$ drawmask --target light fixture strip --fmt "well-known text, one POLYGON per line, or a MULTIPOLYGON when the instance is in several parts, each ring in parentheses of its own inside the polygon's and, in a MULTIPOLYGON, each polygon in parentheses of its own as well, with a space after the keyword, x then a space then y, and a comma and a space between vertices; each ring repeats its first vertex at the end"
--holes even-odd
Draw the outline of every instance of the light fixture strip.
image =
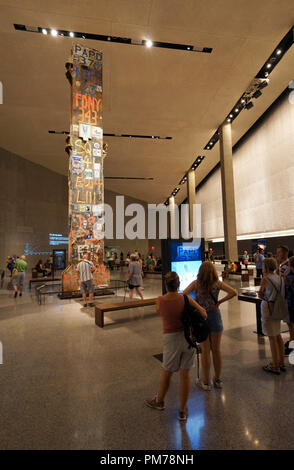
POLYGON ((14 24, 14 28, 21 31, 30 32, 40 33, 45 35, 50 34, 55 36, 72 37, 85 39, 92 40, 110 42, 140 46, 151 47, 166 48, 175 50, 179 50, 191 52, 211 53, 213 49, 209 47, 205 47, 197 46, 189 44, 188 45, 157 41, 152 41, 149 39, 145 39, 139 40, 130 38, 120 37, 108 35, 103 35, 90 33, 76 32, 72 31, 40 27, 22 25, 20 24, 14 24))
MULTIPOLYGON (((276 47, 270 56, 261 68, 253 80, 262 79, 265 81, 284 55, 290 48, 294 42, 294 27, 292 27, 276 47)), ((252 97, 246 97, 247 89, 242 95, 226 118, 226 122, 233 122, 240 113, 244 108, 250 109, 254 106, 252 102, 252 97)), ((206 150, 211 150, 219 139, 217 131, 211 138, 204 148, 206 150)), ((267 85, 260 85, 260 88, 257 87, 256 93, 257 92, 256 96, 252 95, 254 98, 258 98, 261 94, 260 89, 267 85)))
MULTIPOLYGON (((201 163, 204 160, 205 156, 203 155, 197 157, 190 169, 195 171, 196 169, 201 163)), ((186 173, 181 180, 180 179, 179 185, 182 185, 187 182, 188 177, 186 173)), ((171 196, 176 196, 176 195, 180 190, 182 188, 176 187, 171 194, 171 196)), ((168 199, 163 203, 166 205, 168 205, 168 199)))
MULTIPOLYGON (((163 137, 157 136, 139 135, 123 134, 107 133, 103 133, 104 136, 109 137, 113 137, 132 138, 151 139, 158 140, 172 140, 172 137, 163 137)), ((51 134, 69 134, 69 132, 67 131, 62 131, 48 130, 48 133, 51 134)))

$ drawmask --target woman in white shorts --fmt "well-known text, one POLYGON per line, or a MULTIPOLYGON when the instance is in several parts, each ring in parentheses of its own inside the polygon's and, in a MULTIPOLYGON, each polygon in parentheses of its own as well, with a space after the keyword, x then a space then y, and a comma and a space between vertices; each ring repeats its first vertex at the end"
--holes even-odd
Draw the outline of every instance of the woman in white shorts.
MULTIPOLYGON (((165 282, 168 294, 158 297, 156 305, 157 313, 161 314, 163 325, 163 367, 161 380, 159 389, 156 398, 145 400, 145 404, 153 409, 164 410, 164 399, 169 387, 171 379, 173 373, 180 370, 180 398, 179 421, 186 421, 188 414, 188 410, 186 406, 190 391, 190 370, 193 366, 194 362, 195 349, 189 347, 184 335, 184 328, 182 322, 182 318, 184 310, 184 296, 178 292, 180 282, 179 277, 176 272, 169 272, 165 278, 165 282)), ((196 302, 192 298, 188 297, 190 304, 197 309, 205 319, 207 316, 206 311, 196 302)))
POLYGON ((263 367, 263 371, 277 375, 280 375, 280 372, 285 372, 286 370, 284 362, 284 344, 280 333, 281 327, 281 320, 277 320, 272 318, 269 311, 268 301, 274 300, 276 294, 276 290, 280 288, 280 284, 285 282, 275 272, 277 265, 275 258, 265 258, 263 262, 263 276, 258 294, 259 298, 262 298, 261 307, 261 317, 263 334, 268 336, 269 339, 272 357, 272 362, 263 367))

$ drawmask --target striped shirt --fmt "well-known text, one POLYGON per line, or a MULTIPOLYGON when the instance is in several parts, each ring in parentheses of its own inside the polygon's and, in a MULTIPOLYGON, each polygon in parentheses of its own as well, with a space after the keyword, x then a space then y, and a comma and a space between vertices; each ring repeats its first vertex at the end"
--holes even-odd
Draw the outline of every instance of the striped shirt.
POLYGON ((82 260, 77 266, 77 271, 79 272, 80 280, 83 282, 90 280, 94 279, 93 278, 91 270, 94 266, 92 262, 87 260, 82 260))

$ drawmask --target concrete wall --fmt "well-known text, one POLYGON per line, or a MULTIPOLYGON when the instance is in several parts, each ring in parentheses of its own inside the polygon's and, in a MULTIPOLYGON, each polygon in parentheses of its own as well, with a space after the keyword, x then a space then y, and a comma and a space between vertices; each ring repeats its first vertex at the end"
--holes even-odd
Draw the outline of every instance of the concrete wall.
POLYGON ((49 233, 59 233, 67 236, 67 185, 66 178, 43 167, 35 164, 5 150, 0 147, 0 241, 0 267, 4 268, 7 255, 21 255, 27 250, 38 254, 28 256, 29 265, 34 265, 40 257, 44 261, 48 256, 47 252, 52 251, 52 247, 49 246, 49 233))
MULTIPOLYGON (((0 148, 0 269, 4 269, 7 255, 20 255, 26 252, 36 254, 27 254, 27 260, 31 269, 40 258, 45 261, 54 248, 59 247, 49 245, 49 233, 68 235, 68 193, 67 178, 0 148)), ((149 248, 148 240, 115 240, 105 240, 105 246, 115 247, 126 255, 127 251, 131 252, 136 249, 144 255, 148 254, 149 248)), ((113 207, 115 216, 115 199, 116 193, 105 190, 105 202, 113 207)), ((147 204, 129 197, 125 197, 125 205, 136 203, 147 204)), ((59 248, 67 248, 67 245, 60 245, 59 248)))
MULTIPOLYGON (((242 235, 273 231, 294 229, 294 105, 289 103, 287 93, 279 101, 256 127, 246 137, 233 153, 234 177, 237 224, 237 234, 242 235)), ((221 180, 220 170, 217 170, 199 190, 196 195, 196 200, 202 204, 202 232, 206 238, 214 238, 223 237, 223 223, 221 193, 221 180)))

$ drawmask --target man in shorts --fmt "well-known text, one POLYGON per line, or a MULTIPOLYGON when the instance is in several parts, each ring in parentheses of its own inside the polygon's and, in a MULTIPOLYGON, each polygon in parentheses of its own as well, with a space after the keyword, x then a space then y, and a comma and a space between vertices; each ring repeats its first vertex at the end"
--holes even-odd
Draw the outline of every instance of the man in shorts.
POLYGON ((23 254, 16 262, 15 267, 17 270, 17 274, 13 279, 14 298, 16 298, 19 291, 19 296, 21 297, 22 295, 25 277, 25 273, 27 269, 27 262, 25 261, 25 257, 23 254))
POLYGON ((77 266, 77 270, 79 274, 80 280, 80 287, 82 294, 84 303, 84 307, 87 307, 87 292, 89 292, 89 306, 92 307, 94 306, 93 300, 94 288, 92 280, 93 280, 93 274, 92 274, 95 270, 94 264, 88 260, 88 256, 89 255, 85 254, 82 261, 79 262, 77 266))

